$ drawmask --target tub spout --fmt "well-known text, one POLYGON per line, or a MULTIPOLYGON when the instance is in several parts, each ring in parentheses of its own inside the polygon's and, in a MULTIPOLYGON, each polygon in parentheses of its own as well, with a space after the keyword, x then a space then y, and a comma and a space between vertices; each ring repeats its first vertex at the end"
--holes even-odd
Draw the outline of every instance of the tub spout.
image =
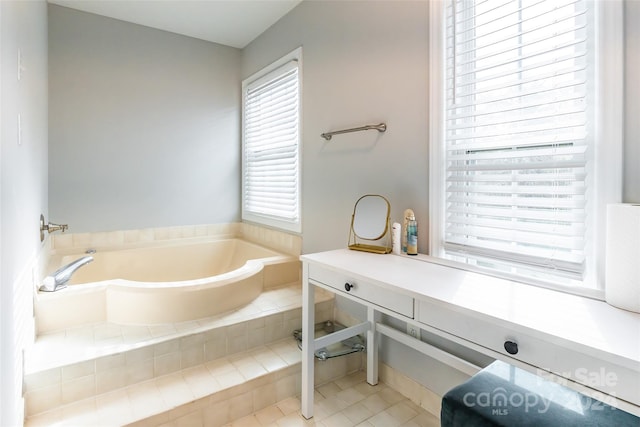
POLYGON ((43 284, 40 288, 40 291, 49 292, 53 292, 65 288, 68 282, 77 269, 94 260, 93 256, 84 256, 62 267, 44 279, 43 284))

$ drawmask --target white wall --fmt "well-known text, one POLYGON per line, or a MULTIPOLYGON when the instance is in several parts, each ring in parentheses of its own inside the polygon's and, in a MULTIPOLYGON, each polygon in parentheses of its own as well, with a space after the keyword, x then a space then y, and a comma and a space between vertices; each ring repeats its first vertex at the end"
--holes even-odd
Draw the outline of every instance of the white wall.
POLYGON ((49 71, 50 89, 49 168, 50 214, 54 222, 68 223, 70 232, 119 230, 160 226, 187 225, 237 221, 240 217, 240 161, 239 138, 240 100, 240 50, 220 45, 49 4, 49 71))
POLYGON ((625 7, 625 109, 625 129, 624 136, 625 140, 624 151, 624 194, 623 201, 631 203, 640 203, 640 78, 640 24, 640 2, 633 0, 625 0, 625 7))
POLYGON ((0 1, 0 80, 1 93, 0 116, 0 249, 0 400, 2 407, 0 411, 0 425, 9 426, 21 424, 21 387, 22 375, 21 344, 31 338, 20 335, 25 331, 25 316, 15 316, 13 311, 20 311, 16 304, 29 303, 31 294, 31 265, 42 249, 39 237, 39 213, 47 214, 47 24, 46 3, 42 1, 0 1), (18 81, 18 49, 21 53, 23 70, 18 81), (18 144, 18 115, 21 115, 21 145, 18 144))
POLYGON ((372 193, 386 195, 392 206, 392 220, 401 221, 403 210, 411 207, 416 213, 419 225, 419 246, 424 251, 427 246, 427 167, 428 163, 426 142, 427 128, 427 3, 423 1, 358 1, 322 2, 311 1, 302 3, 243 50, 242 74, 245 78, 298 46, 303 45, 302 203, 303 251, 309 252, 346 246, 354 202, 363 194, 372 193), (384 134, 371 131, 335 136, 329 143, 319 136, 324 132, 386 121, 388 129, 384 134))

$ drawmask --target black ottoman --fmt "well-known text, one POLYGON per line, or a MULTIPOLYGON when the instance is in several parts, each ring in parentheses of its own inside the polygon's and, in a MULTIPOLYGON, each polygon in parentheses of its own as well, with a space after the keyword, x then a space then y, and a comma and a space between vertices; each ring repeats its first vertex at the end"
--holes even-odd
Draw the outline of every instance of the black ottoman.
POLYGON ((500 361, 496 361, 465 382, 446 393, 442 400, 441 419, 441 427, 479 426, 515 426, 519 427, 534 426, 589 427, 593 426, 640 427, 640 418, 553 382, 539 377, 533 374, 500 361))

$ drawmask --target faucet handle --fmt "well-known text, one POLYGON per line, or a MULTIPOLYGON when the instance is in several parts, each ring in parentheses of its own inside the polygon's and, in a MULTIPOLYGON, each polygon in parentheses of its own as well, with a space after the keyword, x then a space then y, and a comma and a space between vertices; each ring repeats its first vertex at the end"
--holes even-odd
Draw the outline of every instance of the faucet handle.
POLYGON ((68 229, 68 225, 66 224, 57 224, 49 222, 47 226, 47 229, 49 233, 60 230, 60 231, 64 232, 68 229))
POLYGON ((68 224, 58 224, 49 222, 45 223, 44 215, 40 214, 40 238, 41 242, 44 241, 44 231, 48 231, 48 233, 52 233, 52 232, 60 230, 60 231, 65 232, 68 228, 68 224))

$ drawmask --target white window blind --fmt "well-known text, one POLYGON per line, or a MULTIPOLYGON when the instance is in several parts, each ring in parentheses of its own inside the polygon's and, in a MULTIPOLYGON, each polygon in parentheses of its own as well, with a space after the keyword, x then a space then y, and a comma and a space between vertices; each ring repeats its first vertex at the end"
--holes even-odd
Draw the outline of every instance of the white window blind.
POLYGON ((444 118, 445 160, 446 166, 443 246, 445 257, 511 274, 527 276, 564 284, 573 284, 582 281, 588 249, 587 225, 591 206, 589 184, 592 179, 593 133, 590 107, 593 103, 593 19, 586 0, 448 0, 446 7, 445 51, 446 109, 444 118))
POLYGON ((299 78, 298 61, 293 60, 248 83, 244 89, 244 104, 243 185, 243 218, 294 231, 300 231, 299 174, 299 78))

